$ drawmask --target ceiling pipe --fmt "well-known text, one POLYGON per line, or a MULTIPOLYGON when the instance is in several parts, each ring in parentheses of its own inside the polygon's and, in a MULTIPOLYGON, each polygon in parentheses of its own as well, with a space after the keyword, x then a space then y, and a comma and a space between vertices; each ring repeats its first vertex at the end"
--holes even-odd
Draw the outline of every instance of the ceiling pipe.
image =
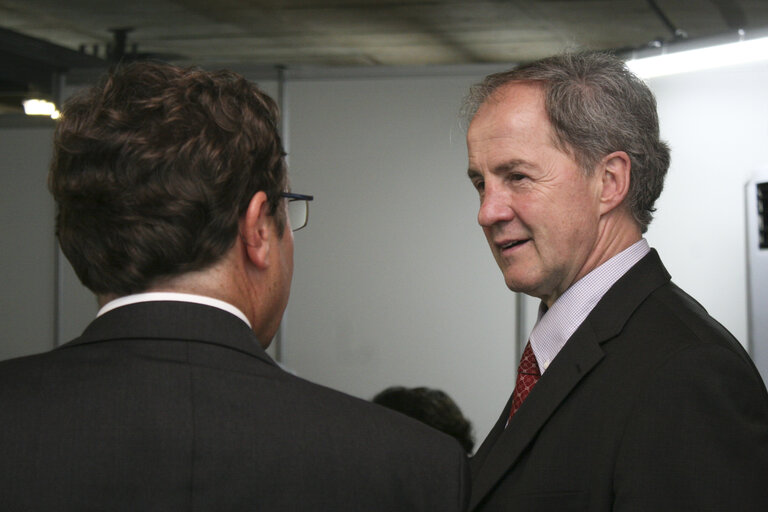
POLYGON ((647 0, 649 5, 656 15, 669 30, 672 34, 674 40, 682 39, 686 39, 688 36, 687 32, 686 32, 675 25, 659 6, 655 0, 647 0))

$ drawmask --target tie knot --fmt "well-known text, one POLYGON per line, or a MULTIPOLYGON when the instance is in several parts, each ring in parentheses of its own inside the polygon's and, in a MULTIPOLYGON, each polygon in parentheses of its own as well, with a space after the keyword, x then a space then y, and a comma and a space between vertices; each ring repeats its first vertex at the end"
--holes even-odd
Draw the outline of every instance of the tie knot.
POLYGON ((533 375, 540 376, 540 371, 530 342, 528 342, 523 352, 518 369, 518 374, 533 375))
POLYGON ((510 420, 522 404, 540 377, 540 371, 533 351, 530 342, 528 342, 523 352, 520 362, 515 389, 513 393, 512 405, 509 418, 510 420))

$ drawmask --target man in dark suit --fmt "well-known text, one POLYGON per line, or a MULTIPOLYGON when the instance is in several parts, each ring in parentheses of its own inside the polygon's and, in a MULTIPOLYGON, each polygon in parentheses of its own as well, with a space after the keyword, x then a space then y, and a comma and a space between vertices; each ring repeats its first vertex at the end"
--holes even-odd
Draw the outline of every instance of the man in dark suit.
POLYGON ((287 192, 287 178, 274 101, 236 73, 183 69, 162 64, 140 63, 119 68, 98 85, 67 102, 57 129, 49 184, 57 204, 57 233, 60 244, 84 284, 97 294, 102 309, 80 337, 52 352, 0 363, 0 510, 219 511, 464 511, 469 493, 466 457, 454 439, 386 409, 297 378, 280 369, 264 352, 277 330, 288 300, 293 267, 293 231, 307 223, 306 197, 287 192))
POLYGON ((514 393, 471 463, 473 486, 470 509, 481 511, 763 511, 768 510, 768 394, 751 360, 738 342, 697 303, 672 283, 657 253, 643 239, 669 164, 669 148, 660 140, 655 100, 646 85, 630 73, 620 60, 606 54, 587 53, 556 56, 488 77, 472 89, 467 101, 469 176, 480 196, 479 221, 509 289, 541 298, 540 315, 521 358, 514 393))

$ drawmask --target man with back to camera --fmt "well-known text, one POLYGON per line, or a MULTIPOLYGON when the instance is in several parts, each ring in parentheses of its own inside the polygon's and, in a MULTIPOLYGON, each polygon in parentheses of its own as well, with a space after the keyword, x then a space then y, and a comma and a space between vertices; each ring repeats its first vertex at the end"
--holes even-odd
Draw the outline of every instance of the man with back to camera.
POLYGON ((479 511, 524 510, 555 511, 768 511, 768 396, 759 374, 741 345, 693 299, 673 284, 658 255, 641 236, 647 228, 669 164, 669 148, 660 140, 655 100, 649 89, 616 58, 599 52, 556 56, 486 77, 467 97, 469 177, 481 197, 478 219, 509 289, 541 298, 540 315, 522 355, 514 393, 471 463, 473 485, 470 509, 479 511))
POLYGON ((466 457, 455 440, 412 420, 364 401, 315 385, 282 371, 264 352, 277 330, 288 300, 293 267, 293 231, 306 224, 306 196, 287 193, 287 176, 274 101, 236 73, 184 69, 156 63, 137 63, 117 69, 97 86, 68 101, 56 130, 49 185, 57 204, 57 235, 62 248, 83 283, 97 295, 102 310, 80 337, 48 353, 0 363, 0 510, 220 511, 464 511, 469 492, 466 457))

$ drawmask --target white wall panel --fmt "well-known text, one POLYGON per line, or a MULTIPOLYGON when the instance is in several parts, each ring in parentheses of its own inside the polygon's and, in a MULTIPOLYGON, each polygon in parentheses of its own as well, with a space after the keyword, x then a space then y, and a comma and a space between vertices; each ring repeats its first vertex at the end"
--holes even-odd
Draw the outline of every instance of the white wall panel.
POLYGON ((649 229, 648 239, 659 251, 675 282, 696 298, 746 346, 747 340, 746 244, 744 187, 758 169, 766 165, 765 149, 768 145, 768 67, 764 64, 693 73, 655 79, 649 83, 657 96, 663 137, 672 146, 672 163, 658 207, 657 217, 649 229))
POLYGON ((458 107, 467 89, 478 77, 424 77, 372 79, 304 80, 289 83, 290 115, 290 163, 294 191, 315 194, 308 228, 296 233, 294 283, 285 326, 285 364, 305 377, 367 399, 390 385, 439 387, 451 395, 475 424, 480 442, 514 387, 514 298, 505 287, 476 220, 478 200, 466 176, 466 152, 463 132, 458 123, 458 107))
POLYGON ((52 127, 18 128, 0 127, 0 206, 2 212, 0 226, 0 282, 2 286, 0 297, 0 324, 3 328, 0 343, 0 360, 44 351, 53 348, 54 318, 54 253, 53 202, 47 191, 46 183, 52 132, 52 127))

